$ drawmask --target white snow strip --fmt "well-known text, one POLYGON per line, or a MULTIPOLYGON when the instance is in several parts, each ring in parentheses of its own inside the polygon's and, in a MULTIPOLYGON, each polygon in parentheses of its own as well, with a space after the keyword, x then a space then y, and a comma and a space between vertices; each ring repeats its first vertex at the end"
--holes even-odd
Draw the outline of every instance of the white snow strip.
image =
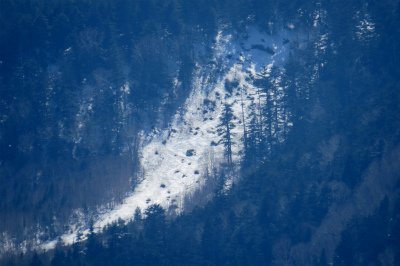
MULTIPOLYGON (((133 219, 135 210, 138 206, 143 211, 152 204, 159 204, 166 209, 171 207, 176 210, 178 214, 182 212, 184 198, 204 184, 203 175, 211 153, 216 161, 222 163, 224 159, 224 148, 222 144, 215 146, 210 143, 218 143, 221 137, 216 132, 225 102, 231 104, 236 120, 236 127, 233 131, 234 135, 233 160, 239 161, 242 148, 243 126, 242 116, 247 117, 251 106, 257 98, 257 89, 252 83, 255 77, 268 75, 273 65, 281 65, 289 53, 289 44, 283 44, 284 40, 293 38, 290 32, 282 31, 280 35, 272 36, 261 32, 255 27, 250 27, 245 38, 238 38, 223 30, 219 31, 213 50, 214 56, 211 61, 215 64, 198 65, 192 85, 192 91, 181 111, 175 115, 169 127, 163 130, 157 129, 150 135, 143 137, 143 145, 141 153, 141 164, 144 175, 143 180, 124 201, 124 203, 99 215, 93 227, 98 230, 119 219, 127 221, 133 219), (233 82, 238 85, 229 93, 225 88, 225 80, 233 82)), ((79 226, 71 226, 73 233, 64 235, 61 238, 65 244, 72 244, 76 239, 79 230, 84 236, 88 234, 88 230, 79 226)), ((54 248, 56 240, 41 244, 42 249, 49 249, 54 248)))

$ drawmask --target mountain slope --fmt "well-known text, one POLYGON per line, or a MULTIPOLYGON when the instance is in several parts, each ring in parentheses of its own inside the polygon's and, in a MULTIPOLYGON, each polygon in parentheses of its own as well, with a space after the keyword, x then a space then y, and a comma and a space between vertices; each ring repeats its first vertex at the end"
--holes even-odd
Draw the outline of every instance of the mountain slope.
MULTIPOLYGON (((233 160, 236 166, 234 171, 238 171, 243 153, 243 124, 250 124, 249 118, 251 106, 260 101, 264 101, 259 94, 259 88, 253 84, 256 79, 269 76, 272 66, 282 66, 289 53, 289 40, 294 34, 288 30, 272 36, 261 32, 256 26, 249 28, 247 32, 242 34, 246 39, 231 35, 232 30, 226 29, 219 31, 210 57, 198 54, 198 61, 192 83, 192 91, 183 106, 173 118, 167 129, 155 129, 147 136, 143 136, 143 147, 140 153, 141 164, 143 175, 142 180, 128 197, 124 199, 124 203, 110 210, 105 209, 95 220, 94 227, 98 230, 120 219, 127 221, 132 220, 137 207, 144 210, 152 204, 159 204, 173 215, 177 215, 184 211, 185 201, 189 200, 196 191, 204 189, 207 183, 217 178, 217 173, 223 170, 225 147, 220 143, 222 137, 217 133, 223 113, 223 106, 227 103, 232 106, 234 116, 233 121, 237 126, 232 130, 233 142, 233 160), (226 83, 232 83, 237 84, 228 89, 226 83)), ((61 237, 65 244, 72 244, 76 239, 78 232, 88 233, 89 229, 70 225, 76 231, 72 234, 61 237)), ((284 111, 280 109, 279 118, 282 122, 279 126, 283 127, 290 123, 287 117, 283 117, 284 111)), ((233 180, 237 174, 231 174, 225 185, 229 187, 233 180)), ((44 245, 45 249, 54 247, 56 240, 44 245)), ((213 190, 202 193, 209 198, 213 195, 213 190)), ((279 94, 285 94, 282 87, 279 94)))
POLYGON ((5 0, 0 3, 0 38, 1 99, 0 104, 0 180, 0 222, 5 231, 0 236, 4 261, 8 259, 11 264, 78 265, 398 265, 400 261, 400 204, 398 187, 400 128, 399 66, 400 58, 400 4, 396 1, 259 1, 255 0, 213 1, 97 1, 96 8, 87 9, 88 0, 39 5, 33 0, 19 8, 21 3, 5 0), (11 253, 21 250, 25 253, 17 258, 11 253), (56 32, 64 28, 66 37, 56 32), (40 254, 31 254, 35 248, 40 254))

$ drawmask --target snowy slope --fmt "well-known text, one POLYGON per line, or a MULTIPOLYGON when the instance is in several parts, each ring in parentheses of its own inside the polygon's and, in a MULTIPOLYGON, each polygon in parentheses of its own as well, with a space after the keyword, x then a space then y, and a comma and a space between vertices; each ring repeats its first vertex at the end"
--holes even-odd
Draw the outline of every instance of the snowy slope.
MULTIPOLYGON (((132 220, 136 208, 140 207, 142 211, 152 204, 159 204, 166 209, 173 210, 178 214, 182 212, 185 197, 204 185, 206 172, 210 168, 210 164, 220 164, 224 162, 224 148, 222 144, 214 145, 222 139, 217 133, 217 127, 220 123, 219 119, 222 113, 224 103, 232 104, 235 119, 233 159, 236 163, 240 161, 240 152, 243 148, 243 122, 247 122, 250 106, 258 100, 257 88, 253 87, 253 80, 269 73, 272 65, 282 65, 289 52, 289 41, 292 37, 290 32, 283 31, 278 35, 272 36, 261 32, 254 27, 240 37, 231 35, 228 29, 221 29, 212 48, 213 55, 211 59, 198 56, 198 62, 192 85, 192 91, 181 110, 176 113, 169 127, 163 130, 156 129, 147 136, 143 136, 143 146, 141 152, 141 164, 143 172, 143 180, 125 200, 123 204, 99 214, 94 226, 97 230, 121 218, 127 221, 132 220), (230 93, 225 87, 226 81, 236 84, 230 93)), ((70 244, 76 241, 76 235, 79 230, 85 235, 89 232, 75 224, 72 234, 67 234, 61 237, 66 244, 70 244)), ((45 250, 55 246, 55 240, 41 245, 45 250)))

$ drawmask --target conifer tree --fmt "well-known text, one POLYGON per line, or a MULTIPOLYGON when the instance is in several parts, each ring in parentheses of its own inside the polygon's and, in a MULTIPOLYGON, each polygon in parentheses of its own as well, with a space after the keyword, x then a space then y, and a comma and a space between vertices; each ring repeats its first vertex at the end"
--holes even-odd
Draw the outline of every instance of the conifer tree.
POLYGON ((85 261, 89 263, 89 265, 101 265, 104 261, 101 255, 103 254, 102 251, 103 248, 102 245, 98 239, 98 236, 95 234, 93 225, 93 221, 90 222, 90 223, 88 239, 87 238, 86 248, 85 261))
POLYGON ((37 253, 38 252, 35 252, 32 259, 31 263, 28 265, 33 266, 43 266, 43 262, 40 259, 37 253))
POLYGON ((232 145, 235 143, 231 140, 234 135, 233 131, 231 130, 235 128, 233 121, 235 117, 234 116, 231 104, 225 103, 224 106, 223 114, 220 118, 220 123, 218 126, 218 132, 219 136, 223 136, 222 137, 220 141, 224 144, 226 157, 228 166, 232 166, 232 145))
POLYGON ((260 150, 262 145, 260 144, 264 142, 264 138, 261 133, 262 127, 260 121, 260 114, 259 110, 257 103, 252 103, 249 108, 250 109, 249 116, 249 123, 247 127, 246 138, 247 136, 247 147, 245 156, 244 161, 246 167, 250 167, 256 164, 261 158, 260 150))
POLYGON ((266 143, 263 145, 268 148, 270 154, 272 149, 275 142, 276 144, 277 132, 279 126, 278 115, 279 109, 278 111, 279 106, 278 99, 278 90, 280 78, 280 70, 277 66, 273 66, 265 83, 265 86, 263 86, 263 94, 266 97, 265 104, 262 110, 265 127, 264 126, 265 132, 265 137, 266 143))
POLYGON ((144 225, 145 232, 148 239, 150 239, 156 243, 160 244, 162 241, 164 237, 165 230, 166 220, 165 210, 158 204, 153 204, 146 209, 145 213, 146 217, 144 225))

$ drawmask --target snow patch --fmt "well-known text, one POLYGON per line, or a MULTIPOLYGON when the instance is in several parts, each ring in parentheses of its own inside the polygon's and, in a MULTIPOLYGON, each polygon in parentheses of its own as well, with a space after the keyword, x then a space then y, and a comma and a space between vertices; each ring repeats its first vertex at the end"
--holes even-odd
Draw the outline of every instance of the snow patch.
MULTIPOLYGON (((218 144, 221 138, 216 132, 218 127, 225 103, 231 104, 233 111, 236 126, 233 130, 234 137, 233 154, 233 161, 239 162, 241 158, 243 131, 244 124, 249 122, 248 115, 255 100, 259 100, 258 88, 253 85, 253 80, 264 77, 268 77, 273 66, 282 65, 289 54, 290 45, 288 41, 293 37, 290 31, 283 31, 278 35, 270 35, 261 32, 255 27, 250 27, 244 36, 236 36, 226 29, 219 30, 212 48, 213 58, 207 60, 208 64, 198 63, 206 58, 198 58, 197 67, 192 83, 192 90, 182 109, 175 114, 169 127, 165 129, 155 129, 151 134, 142 137, 141 164, 144 179, 124 201, 124 203, 111 210, 104 210, 97 218, 93 228, 98 230, 119 219, 127 221, 132 220, 137 206, 143 211, 152 204, 160 204, 163 208, 173 210, 178 214, 183 211, 185 197, 204 185, 207 167, 212 159, 218 164, 222 164, 224 160, 224 148, 222 144, 218 144), (233 84, 230 89, 226 89, 226 84, 233 84)), ((66 244, 71 244, 77 240, 77 232, 83 233, 83 240, 89 232, 82 224, 70 225, 72 233, 61 236, 62 241, 66 244)), ((53 240, 42 244, 41 249, 53 249, 57 241, 53 240)), ((120 89, 129 95, 129 86, 127 85, 120 89)), ((86 105, 84 110, 92 110, 92 104, 86 105)), ((273 96, 278 98, 280 92, 273 96)), ((175 79, 175 85, 180 82, 175 79)), ((79 123, 79 128, 85 126, 79 123)), ((279 119, 284 122, 284 117, 279 119)), ((234 181, 230 180, 227 185, 234 181)))

